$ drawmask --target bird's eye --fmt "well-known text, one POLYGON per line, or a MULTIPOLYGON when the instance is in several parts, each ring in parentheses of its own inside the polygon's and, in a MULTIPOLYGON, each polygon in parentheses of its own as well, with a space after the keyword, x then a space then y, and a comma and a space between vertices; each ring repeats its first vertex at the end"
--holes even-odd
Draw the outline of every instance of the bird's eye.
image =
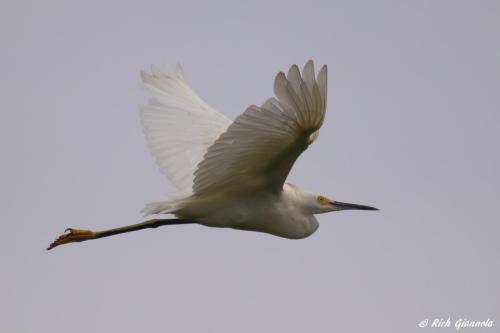
POLYGON ((320 204, 325 205, 323 204, 328 204, 329 202, 329 201, 326 197, 322 196, 318 196, 317 200, 320 204))

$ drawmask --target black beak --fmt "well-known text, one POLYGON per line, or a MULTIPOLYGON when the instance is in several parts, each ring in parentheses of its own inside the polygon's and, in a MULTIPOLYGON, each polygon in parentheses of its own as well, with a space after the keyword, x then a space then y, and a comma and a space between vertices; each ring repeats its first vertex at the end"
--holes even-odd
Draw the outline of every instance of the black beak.
POLYGON ((369 206, 356 204, 346 203, 335 201, 334 201, 330 204, 338 208, 338 210, 378 210, 377 208, 369 206))

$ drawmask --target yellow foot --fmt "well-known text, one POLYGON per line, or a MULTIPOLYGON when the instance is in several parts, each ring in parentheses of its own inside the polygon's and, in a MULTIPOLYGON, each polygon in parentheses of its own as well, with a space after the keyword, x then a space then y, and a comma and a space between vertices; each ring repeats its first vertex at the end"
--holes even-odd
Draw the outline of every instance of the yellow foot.
POLYGON ((96 237, 96 235, 93 231, 89 230, 75 229, 69 228, 66 229, 64 234, 60 235, 55 241, 51 243, 47 249, 48 250, 60 245, 68 243, 85 241, 96 237))

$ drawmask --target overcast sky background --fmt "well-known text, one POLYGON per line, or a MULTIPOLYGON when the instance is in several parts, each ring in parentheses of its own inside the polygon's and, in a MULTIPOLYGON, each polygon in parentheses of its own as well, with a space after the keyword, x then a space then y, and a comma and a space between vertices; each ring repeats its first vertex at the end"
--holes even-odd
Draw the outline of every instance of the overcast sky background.
POLYGON ((2 1, 0 8, 0 92, 0 148, 2 153, 0 180, 0 263, 0 332, 214 332, 422 332, 416 324, 425 318, 493 319, 500 328, 500 204, 500 3, 495 1, 278 1, 247 3, 226 2, 110 1, 2 1), (137 107, 147 99, 138 86, 139 72, 152 64, 181 63, 192 86, 211 106, 233 118, 251 104, 260 104, 271 96, 274 76, 294 63, 302 65, 310 58, 329 67, 328 114, 318 140, 301 156, 288 180, 339 200, 377 206, 381 212, 344 212, 319 215, 320 229, 305 240, 287 240, 264 234, 193 226, 164 227, 45 251, 46 246, 68 226, 101 229, 139 222, 144 203, 162 199, 173 187, 157 168, 144 140, 137 107))

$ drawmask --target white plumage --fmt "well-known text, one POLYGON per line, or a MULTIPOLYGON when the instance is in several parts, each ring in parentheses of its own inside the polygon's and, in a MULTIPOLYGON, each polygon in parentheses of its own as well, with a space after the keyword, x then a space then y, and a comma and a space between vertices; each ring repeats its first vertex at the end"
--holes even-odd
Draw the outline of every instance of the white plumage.
POLYGON ((263 232, 287 238, 303 238, 312 234, 319 226, 314 214, 348 209, 377 210, 372 207, 334 201, 324 196, 306 191, 285 181, 296 159, 317 137, 325 116, 327 96, 327 67, 323 66, 316 77, 313 62, 308 61, 301 74, 297 66, 293 65, 286 76, 281 72, 276 76, 274 86, 275 97, 270 98, 261 106, 251 105, 233 122, 207 105, 189 86, 179 65, 174 73, 167 68, 163 71, 153 66, 150 74, 142 72, 142 85, 152 96, 147 105, 141 108, 141 116, 147 141, 162 172, 170 179, 177 189, 170 200, 148 204, 143 211, 147 214, 172 213, 177 219, 154 219, 137 224, 96 232, 88 230, 69 229, 69 233, 61 235, 49 248, 66 243, 110 236, 116 234, 165 225, 195 223, 213 227, 222 227, 263 232))
POLYGON ((229 119, 209 106, 190 88, 179 65, 175 74, 167 67, 164 73, 153 65, 151 74, 141 72, 142 84, 152 96, 147 106, 141 108, 142 121, 147 141, 163 173, 172 181, 178 192, 171 195, 171 201, 149 203, 142 212, 152 214, 172 212, 179 208, 179 203, 193 194, 200 195, 216 191, 227 191, 231 189, 254 191, 257 187, 269 186, 281 189, 295 160, 317 136, 317 132, 322 125, 326 108, 327 72, 326 65, 321 70, 316 81, 313 62, 309 61, 304 68, 302 77, 296 64, 291 67, 286 78, 282 72, 276 76, 274 87, 276 98, 270 98, 260 107, 252 105, 232 123, 229 119))
POLYGON ((342 209, 328 199, 321 203, 318 198, 326 198, 284 183, 296 159, 317 137, 325 116, 327 96, 327 67, 323 66, 316 77, 313 62, 309 60, 301 73, 297 66, 293 65, 286 76, 281 72, 276 76, 274 86, 275 97, 270 98, 261 106, 251 105, 231 123, 227 118, 204 103, 189 87, 179 66, 176 74, 153 69, 152 75, 142 73, 143 83, 153 95, 148 106, 142 109, 143 122, 148 142, 162 170, 182 192, 177 192, 170 201, 150 203, 143 211, 147 214, 172 213, 183 219, 196 220, 203 225, 260 231, 290 238, 300 238, 308 236, 317 229, 318 224, 313 214, 342 209))
POLYGON ((305 66, 302 80, 298 67, 295 65, 290 68, 287 79, 283 73, 278 74, 275 80, 274 90, 278 99, 270 98, 260 107, 252 105, 244 113, 239 116, 209 149, 195 172, 195 180, 192 189, 197 195, 234 187, 241 191, 248 187, 252 189, 257 186, 273 187, 281 189, 290 170, 295 160, 308 145, 314 141, 316 135, 311 135, 318 131, 323 122, 326 106, 326 65, 318 75, 318 83, 315 79, 313 64, 311 60, 305 66))
POLYGON ((229 119, 206 104, 190 87, 183 75, 182 68, 178 65, 174 74, 167 66, 164 72, 152 65, 152 74, 141 72, 142 85, 152 96, 147 106, 141 107, 141 118, 147 141, 156 159, 161 171, 167 176, 178 190, 182 192, 191 190, 197 164, 201 161, 208 148, 227 128, 232 123, 229 119))

